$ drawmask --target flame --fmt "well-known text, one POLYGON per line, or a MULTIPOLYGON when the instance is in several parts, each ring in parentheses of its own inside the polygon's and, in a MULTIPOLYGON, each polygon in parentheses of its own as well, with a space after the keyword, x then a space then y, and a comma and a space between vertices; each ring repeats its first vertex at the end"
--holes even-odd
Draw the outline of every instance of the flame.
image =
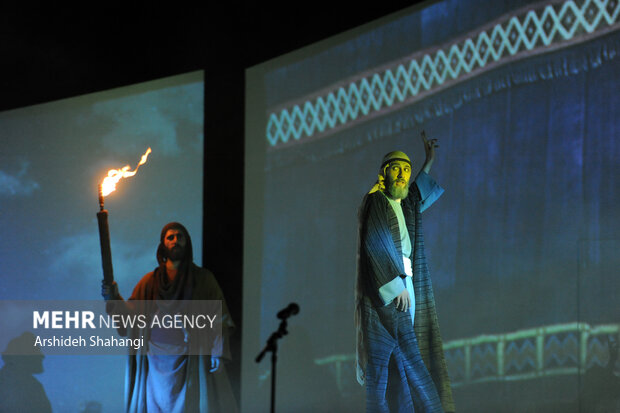
POLYGON ((150 146, 145 153, 141 158, 139 163, 133 171, 129 171, 130 167, 131 166, 127 165, 121 169, 112 169, 108 171, 108 175, 103 181, 101 185, 101 190, 102 196, 107 196, 116 189, 116 185, 120 180, 120 179, 134 176, 137 172, 140 166, 146 163, 148 156, 151 152, 150 146))

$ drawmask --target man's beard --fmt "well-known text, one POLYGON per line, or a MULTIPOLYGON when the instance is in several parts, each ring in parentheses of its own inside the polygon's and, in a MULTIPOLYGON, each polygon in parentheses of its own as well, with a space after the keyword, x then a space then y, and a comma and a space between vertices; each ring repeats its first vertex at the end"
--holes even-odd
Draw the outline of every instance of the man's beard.
POLYGON ((388 194, 391 198, 395 200, 402 199, 406 198, 408 194, 408 185, 404 180, 400 180, 401 182, 405 182, 405 185, 402 187, 396 186, 396 184, 399 180, 395 180, 395 181, 390 182, 388 188, 388 194))
POLYGON ((172 249, 166 248, 165 247, 166 254, 166 258, 171 260, 172 261, 179 261, 183 259, 185 254, 185 252, 184 248, 178 245, 171 248, 172 249))

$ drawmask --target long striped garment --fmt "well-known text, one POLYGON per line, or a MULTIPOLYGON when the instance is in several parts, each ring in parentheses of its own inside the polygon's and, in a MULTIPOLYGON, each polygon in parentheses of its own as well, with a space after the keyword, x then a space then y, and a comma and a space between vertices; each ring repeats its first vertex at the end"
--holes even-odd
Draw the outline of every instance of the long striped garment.
POLYGON ((425 256, 421 214, 443 191, 427 174, 421 172, 410 189, 408 197, 402 200, 401 204, 413 250, 411 255, 415 296, 415 328, 410 313, 398 311, 394 302, 384 303, 378 289, 397 278, 405 275, 397 216, 383 193, 378 191, 366 195, 359 210, 358 259, 358 272, 356 289, 357 373, 359 383, 366 385, 366 403, 368 412, 451 412, 455 410, 439 329, 431 280, 425 256))

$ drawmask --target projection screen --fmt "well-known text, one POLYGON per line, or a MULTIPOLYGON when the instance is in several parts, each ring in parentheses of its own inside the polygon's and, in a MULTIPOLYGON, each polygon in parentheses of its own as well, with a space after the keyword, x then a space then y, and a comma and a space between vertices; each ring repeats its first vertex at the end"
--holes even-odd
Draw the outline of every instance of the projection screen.
POLYGON ((264 411, 269 407, 271 364, 268 356, 259 365, 253 360, 280 323, 275 314, 290 303, 298 303, 301 312, 288 320, 288 334, 279 341, 276 404, 280 411, 364 411, 365 390, 355 379, 354 285, 356 276, 357 212, 362 199, 376 181, 381 157, 396 148, 410 154, 416 172, 425 160, 420 131, 440 142, 431 174, 446 192, 423 216, 426 252, 457 411, 578 411, 585 406, 611 412, 619 407, 619 366, 616 360, 620 314, 619 168, 620 94, 620 6, 617 1, 443 1, 422 4, 247 70, 243 360, 242 407, 245 412, 264 411))
MULTIPOLYGON (((130 165, 132 170, 148 147, 153 148, 147 162, 134 176, 118 183, 117 190, 104 199, 108 211, 114 275, 122 295, 127 299, 142 276, 157 267, 156 252, 161 228, 169 221, 183 222, 192 236, 195 261, 200 264, 202 253, 203 117, 204 85, 202 71, 116 89, 0 113, 0 132, 3 148, 0 152, 0 223, 5 234, 0 241, 0 300, 101 300, 102 268, 96 214, 99 210, 97 187, 109 170, 130 165)), ((43 361, 43 372, 22 381, 16 379, 6 384, 7 375, 2 374, 3 391, 30 392, 30 399, 41 390, 24 387, 39 381, 54 411, 84 411, 88 408, 111 412, 125 411, 123 402, 126 356, 47 356, 43 361)), ((0 333, 0 348, 4 352, 13 336, 0 333)), ((3 321, 9 322, 16 314, 5 314, 3 321)), ((25 321, 14 318, 15 324, 25 321)))

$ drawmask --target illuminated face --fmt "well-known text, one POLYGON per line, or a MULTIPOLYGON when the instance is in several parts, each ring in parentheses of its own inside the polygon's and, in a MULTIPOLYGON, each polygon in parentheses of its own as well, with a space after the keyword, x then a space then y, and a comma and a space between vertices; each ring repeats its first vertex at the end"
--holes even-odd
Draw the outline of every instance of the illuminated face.
POLYGON ((398 200, 406 198, 408 192, 409 182, 411 175, 411 165, 407 162, 395 160, 389 163, 384 170, 386 187, 389 196, 393 199, 398 200))
POLYGON ((187 242, 186 237, 183 231, 179 229, 171 229, 166 232, 164 239, 164 245, 167 251, 167 257, 173 261, 177 261, 182 259, 184 255, 185 247, 187 242))

